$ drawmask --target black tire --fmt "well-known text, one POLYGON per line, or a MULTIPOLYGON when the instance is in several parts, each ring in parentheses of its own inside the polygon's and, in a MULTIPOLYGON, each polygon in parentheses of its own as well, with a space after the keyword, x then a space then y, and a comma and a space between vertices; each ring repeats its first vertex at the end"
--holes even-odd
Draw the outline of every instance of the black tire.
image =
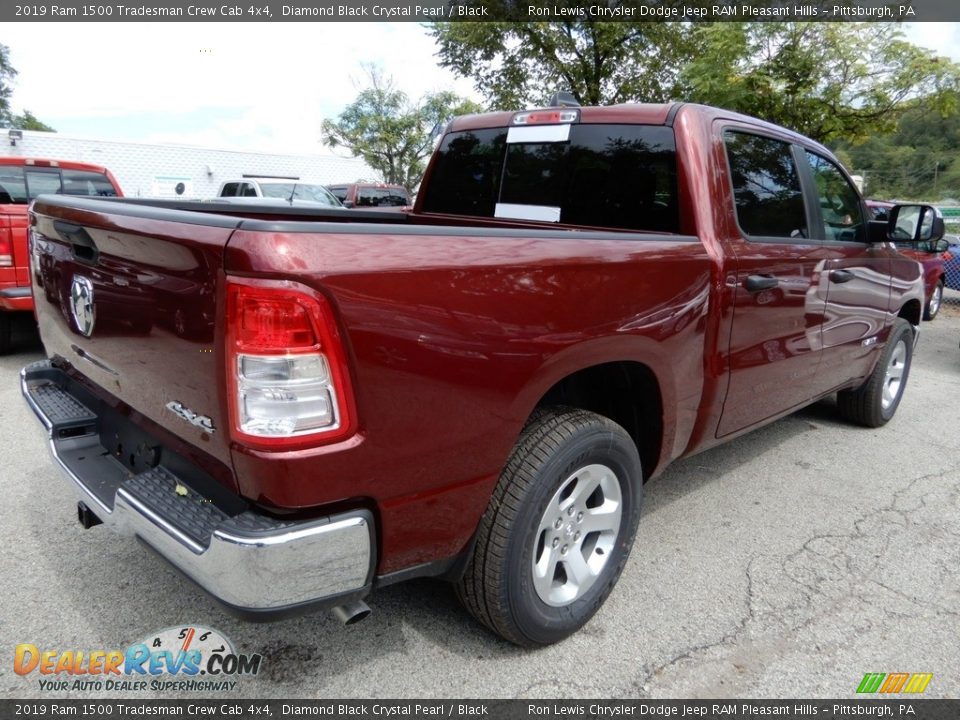
POLYGON ((457 596, 469 612, 492 631, 520 646, 535 647, 558 642, 578 630, 595 614, 616 584, 629 554, 637 528, 642 497, 642 468, 636 445, 624 429, 607 418, 580 409, 552 408, 536 412, 523 430, 503 472, 479 526, 473 554, 457 587, 457 596), (565 569, 579 551, 583 569, 596 562, 595 572, 567 604, 549 604, 541 597, 545 585, 568 588, 565 569), (617 497, 620 513, 616 528, 600 532, 586 529, 573 535, 583 514, 596 513, 609 502, 594 469, 600 467, 604 485, 617 497), (570 522, 555 530, 542 528, 543 520, 553 517, 558 499, 585 511, 569 515, 570 522), (544 558, 544 550, 554 563, 549 580, 534 580, 534 555, 544 558), (565 532, 572 550, 551 543, 552 553, 543 542, 548 531, 556 541, 565 532), (603 504, 593 508, 590 503, 599 493, 603 504), (569 487, 571 495, 565 499, 560 496, 569 487), (587 497, 594 484, 597 490, 587 497))
POLYGON ((930 321, 936 318, 941 307, 944 287, 944 281, 941 279, 934 288, 933 292, 924 309, 923 320, 930 321))
POLYGON ((12 331, 13 317, 9 312, 0 311, 0 355, 8 353, 12 346, 12 331))
POLYGON ((914 336, 912 327, 908 321, 898 318, 895 322, 883 351, 871 375, 861 387, 855 390, 838 392, 838 406, 841 416, 850 421, 868 427, 875 428, 886 424, 894 415, 902 398, 907 382, 912 359, 914 336), (888 369, 894 375, 899 371, 899 380, 894 388, 892 381, 892 375, 888 377, 888 369))

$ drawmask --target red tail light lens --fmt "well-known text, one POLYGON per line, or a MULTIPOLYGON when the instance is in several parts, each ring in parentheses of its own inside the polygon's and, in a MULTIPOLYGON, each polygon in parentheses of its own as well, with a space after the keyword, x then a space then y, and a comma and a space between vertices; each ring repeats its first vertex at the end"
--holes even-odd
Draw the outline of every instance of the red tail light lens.
POLYGON ((263 449, 294 449, 342 439, 354 432, 354 405, 344 351, 330 306, 324 298, 304 287, 290 283, 232 279, 227 284, 227 373, 230 386, 229 398, 232 437, 242 444, 263 449))
POLYGON ((10 228, 0 228, 0 267, 9 267, 13 265, 12 233, 10 228))
POLYGON ((313 349, 320 344, 309 314, 310 304, 296 294, 276 298, 244 290, 236 292, 237 344, 247 351, 297 351, 313 349))

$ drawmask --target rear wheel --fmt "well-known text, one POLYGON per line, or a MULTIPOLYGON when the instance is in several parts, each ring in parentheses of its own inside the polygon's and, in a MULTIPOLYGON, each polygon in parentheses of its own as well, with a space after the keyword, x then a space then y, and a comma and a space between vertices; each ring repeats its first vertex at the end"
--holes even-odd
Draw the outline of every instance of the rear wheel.
POLYGON ((909 374, 912 357, 914 335, 910 323, 902 318, 897 318, 882 354, 868 380, 858 389, 838 393, 838 407, 842 416, 850 421, 869 427, 878 427, 883 425, 893 417, 902 398, 909 374))
POLYGON ((463 604, 479 621, 512 643, 528 647, 546 645, 564 639, 585 624, 601 606, 619 578, 631 548, 639 517, 642 488, 641 464, 635 444, 623 428, 604 417, 578 409, 556 408, 538 412, 526 426, 501 476, 489 506, 480 523, 475 550, 456 591, 463 604))
POLYGON ((944 281, 941 279, 936 285, 924 310, 924 320, 930 321, 936 317, 941 307, 944 287, 944 281))

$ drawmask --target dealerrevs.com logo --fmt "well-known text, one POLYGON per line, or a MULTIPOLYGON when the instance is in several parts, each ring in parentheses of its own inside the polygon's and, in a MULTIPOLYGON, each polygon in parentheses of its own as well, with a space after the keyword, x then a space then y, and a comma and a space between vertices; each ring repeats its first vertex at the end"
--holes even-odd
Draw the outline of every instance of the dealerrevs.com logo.
POLYGON ((235 690, 239 677, 254 677, 260 671, 263 658, 260 654, 237 654, 229 639, 216 630, 199 626, 168 628, 150 635, 122 650, 76 650, 42 649, 31 643, 17 644, 14 655, 14 672, 25 677, 36 677, 41 691, 195 691, 210 692, 235 690))
POLYGON ((866 673, 855 691, 859 694, 872 694, 876 693, 883 694, 916 694, 923 693, 933 677, 933 673, 866 673))

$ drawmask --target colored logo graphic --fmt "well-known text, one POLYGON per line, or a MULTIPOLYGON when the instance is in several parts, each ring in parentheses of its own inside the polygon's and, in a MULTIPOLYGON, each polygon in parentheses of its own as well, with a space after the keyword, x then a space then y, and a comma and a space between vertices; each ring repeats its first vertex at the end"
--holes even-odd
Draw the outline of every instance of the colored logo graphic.
POLYGON ((916 694, 923 693, 933 677, 933 673, 866 673, 855 692, 859 694, 895 694, 899 693, 916 694))
POLYGON ((150 689, 211 690, 232 690, 236 684, 232 679, 238 676, 255 676, 259 672, 263 657, 259 654, 241 654, 236 652, 231 642, 219 631, 199 626, 172 627, 149 635, 123 650, 113 649, 78 650, 42 649, 31 643, 17 644, 14 654, 14 673, 23 676, 38 673, 42 690, 145 690, 149 682, 150 689), (161 682, 162 677, 181 676, 190 682, 161 682), (70 683, 55 676, 81 677, 70 683), (206 676, 202 681, 197 676, 206 676))

